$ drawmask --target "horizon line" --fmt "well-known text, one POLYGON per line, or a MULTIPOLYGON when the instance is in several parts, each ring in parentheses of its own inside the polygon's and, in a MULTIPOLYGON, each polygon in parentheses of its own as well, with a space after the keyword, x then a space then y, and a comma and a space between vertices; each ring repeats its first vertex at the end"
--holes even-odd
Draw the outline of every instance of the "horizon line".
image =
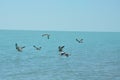
POLYGON ((31 30, 33 29, 0 29, 1 30, 8 30, 13 31, 11 30, 22 31, 60 31, 73 32, 120 32, 120 31, 96 31, 92 30, 94 31, 90 30, 80 30, 82 31, 76 30, 44 30, 46 29, 42 30, 37 29, 39 30, 35 29, 31 30))

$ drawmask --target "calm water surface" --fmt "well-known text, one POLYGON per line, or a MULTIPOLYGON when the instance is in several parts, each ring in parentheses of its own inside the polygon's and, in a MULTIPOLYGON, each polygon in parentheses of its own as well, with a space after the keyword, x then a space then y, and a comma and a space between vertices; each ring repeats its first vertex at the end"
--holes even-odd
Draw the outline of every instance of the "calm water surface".
POLYGON ((43 31, 18 31, 0 30, 0 80, 120 80, 120 32, 71 32, 43 31), (70 56, 68 57, 60 56, 58 52, 58 46, 62 46, 64 45, 65 46, 64 51, 70 54, 70 56), (25 46, 27 47, 23 49, 23 52, 18 52, 15 48, 15 43, 18 43, 19 46, 25 46), (36 51, 33 47, 33 45, 40 46, 42 46, 42 49, 40 51, 36 51), (84 43, 80 43, 76 42, 75 38, 82 38, 84 39, 84 43), (44 33, 48 33, 51 35, 49 40, 48 38, 40 36, 44 33))

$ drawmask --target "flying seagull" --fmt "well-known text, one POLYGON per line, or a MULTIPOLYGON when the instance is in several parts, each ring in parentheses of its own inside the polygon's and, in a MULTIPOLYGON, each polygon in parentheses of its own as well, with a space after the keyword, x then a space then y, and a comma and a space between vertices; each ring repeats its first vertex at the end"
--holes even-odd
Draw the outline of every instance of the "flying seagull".
POLYGON ((42 47, 36 47, 34 44, 33 47, 37 50, 41 50, 42 47))
POLYGON ((64 46, 60 46, 59 45, 58 50, 61 56, 64 56, 69 57, 69 54, 63 51, 64 46))
POLYGON ((15 45, 15 46, 18 52, 22 52, 22 49, 26 47, 24 46, 22 47, 18 46, 17 42, 15 45))
POLYGON ((65 46, 59 46, 58 48, 60 53, 61 52, 62 52, 64 47, 65 46))
POLYGON ((83 43, 83 39, 80 39, 80 40, 76 38, 76 41, 79 43, 83 43))
POLYGON ((42 37, 46 36, 48 40, 50 38, 50 34, 42 34, 42 37))

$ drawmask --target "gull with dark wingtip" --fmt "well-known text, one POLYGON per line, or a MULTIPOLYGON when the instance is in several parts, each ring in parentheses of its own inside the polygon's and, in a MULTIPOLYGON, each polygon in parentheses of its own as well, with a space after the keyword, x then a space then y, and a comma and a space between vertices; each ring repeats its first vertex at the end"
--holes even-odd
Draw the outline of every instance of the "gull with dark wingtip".
POLYGON ((50 38, 50 34, 42 34, 42 37, 46 36, 48 40, 50 38))
POLYGON ((58 50, 61 56, 64 56, 69 57, 69 54, 63 51, 64 46, 59 46, 58 49, 60 50, 58 50))
POLYGON ((17 42, 15 45, 15 46, 18 52, 22 52, 22 49, 26 47, 24 46, 22 47, 18 46, 17 42))
POLYGON ((41 50, 42 47, 36 47, 34 44, 33 47, 37 50, 41 50))
POLYGON ((80 39, 80 40, 76 38, 76 41, 79 43, 83 43, 83 39, 80 39))
POLYGON ((59 47, 58 46, 59 52, 63 51, 64 46, 60 46, 59 47))

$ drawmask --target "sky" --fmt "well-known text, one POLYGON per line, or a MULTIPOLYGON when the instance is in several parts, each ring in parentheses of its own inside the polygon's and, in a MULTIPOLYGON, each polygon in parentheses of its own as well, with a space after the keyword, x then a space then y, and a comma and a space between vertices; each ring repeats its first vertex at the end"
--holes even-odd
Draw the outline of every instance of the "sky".
POLYGON ((120 0, 0 0, 0 29, 15 30, 42 30, 69 31, 105 31, 120 32, 120 0))

